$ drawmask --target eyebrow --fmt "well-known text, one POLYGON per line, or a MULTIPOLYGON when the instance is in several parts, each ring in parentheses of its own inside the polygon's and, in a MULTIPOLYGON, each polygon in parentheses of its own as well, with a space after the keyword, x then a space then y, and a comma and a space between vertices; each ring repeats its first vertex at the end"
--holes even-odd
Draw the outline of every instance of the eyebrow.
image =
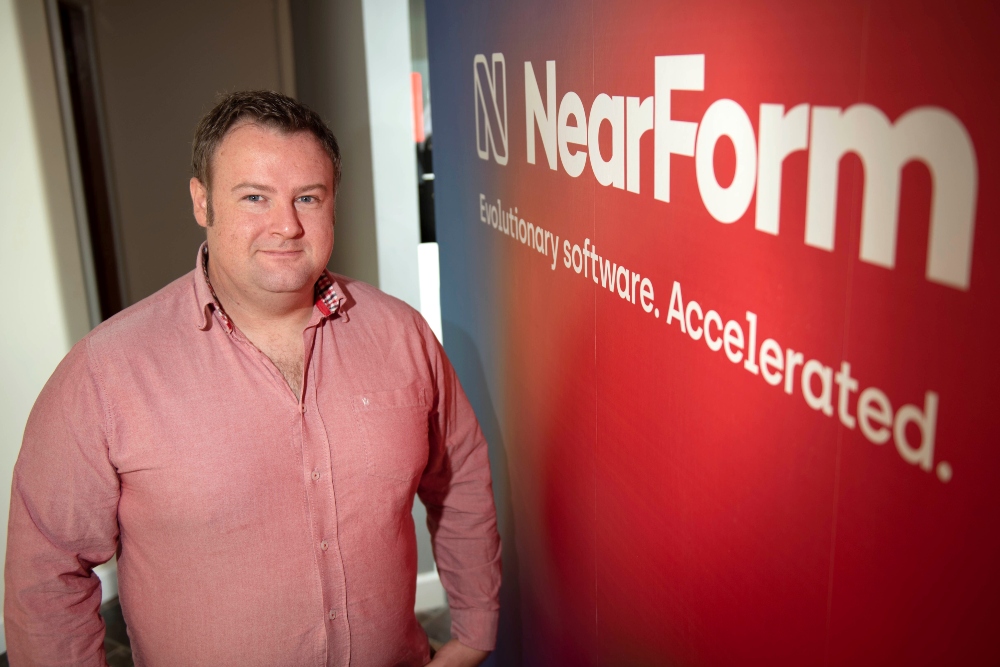
MULTIPOLYGON (((276 192, 273 187, 262 184, 244 181, 231 188, 233 192, 242 189, 251 189, 271 193, 276 192)), ((300 187, 295 190, 295 194, 299 194, 313 190, 318 190, 327 191, 328 189, 326 185, 322 183, 316 183, 300 187)))
POLYGON ((274 188, 269 186, 257 183, 243 181, 232 188, 232 191, 243 189, 250 189, 259 190, 267 192, 275 192, 274 188))
POLYGON ((314 190, 321 190, 325 192, 327 191, 327 186, 322 183, 316 183, 301 187, 295 190, 295 194, 300 194, 306 192, 314 190))

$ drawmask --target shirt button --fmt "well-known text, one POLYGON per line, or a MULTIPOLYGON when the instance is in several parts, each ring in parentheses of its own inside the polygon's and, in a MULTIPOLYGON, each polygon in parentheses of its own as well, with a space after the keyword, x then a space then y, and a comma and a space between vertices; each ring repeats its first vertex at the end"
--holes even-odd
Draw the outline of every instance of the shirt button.
POLYGON ((300 411, 303 415, 306 411, 306 408, 303 403, 298 407, 300 407, 300 411))
POLYGON ((319 471, 314 470, 311 475, 312 479, 316 481, 320 479, 321 475, 319 471))
POLYGON ((336 619, 337 615, 337 614, 336 610, 331 609, 329 612, 329 618, 332 620, 336 619))
POLYGON ((321 549, 325 551, 328 550, 329 546, 328 542, 324 539, 320 544, 321 549))
POLYGON ((363 397, 362 400, 364 406, 368 406, 369 404, 369 400, 367 397, 363 397))

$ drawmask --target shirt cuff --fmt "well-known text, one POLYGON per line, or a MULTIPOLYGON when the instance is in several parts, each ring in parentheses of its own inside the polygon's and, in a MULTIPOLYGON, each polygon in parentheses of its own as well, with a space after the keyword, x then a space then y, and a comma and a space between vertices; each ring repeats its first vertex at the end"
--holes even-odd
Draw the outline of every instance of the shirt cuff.
POLYGON ((452 627, 451 636, 470 648, 486 651, 491 651, 495 650, 499 615, 499 611, 492 611, 476 609, 452 609, 450 610, 452 627))

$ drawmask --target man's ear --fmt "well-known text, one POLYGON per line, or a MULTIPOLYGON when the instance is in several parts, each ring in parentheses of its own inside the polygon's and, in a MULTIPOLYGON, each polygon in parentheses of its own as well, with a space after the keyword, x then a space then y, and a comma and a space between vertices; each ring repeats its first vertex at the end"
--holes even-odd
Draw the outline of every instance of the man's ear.
POLYGON ((190 193, 192 201, 194 216, 198 225, 206 228, 209 226, 208 213, 208 191, 204 184, 196 177, 192 177, 189 183, 190 193))

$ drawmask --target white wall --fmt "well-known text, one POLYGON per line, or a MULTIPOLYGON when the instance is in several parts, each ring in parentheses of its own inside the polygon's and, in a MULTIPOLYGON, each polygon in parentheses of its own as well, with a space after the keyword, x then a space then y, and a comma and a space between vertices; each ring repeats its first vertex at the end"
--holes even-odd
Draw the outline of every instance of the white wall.
POLYGON ((0 562, 5 552, 11 478, 28 413, 41 388, 70 346, 89 330, 81 265, 45 13, 41 0, 0 0, 0 87, 5 97, 0 109, 0 201, 4 202, 0 221, 0 388, 0 562))
POLYGON ((371 132, 376 232, 379 258, 379 285, 381 289, 402 299, 415 308, 420 308, 417 247, 420 241, 418 187, 414 137, 409 10, 409 4, 401 0, 364 0, 362 4, 365 45, 365 64, 368 88, 368 112, 371 132))

